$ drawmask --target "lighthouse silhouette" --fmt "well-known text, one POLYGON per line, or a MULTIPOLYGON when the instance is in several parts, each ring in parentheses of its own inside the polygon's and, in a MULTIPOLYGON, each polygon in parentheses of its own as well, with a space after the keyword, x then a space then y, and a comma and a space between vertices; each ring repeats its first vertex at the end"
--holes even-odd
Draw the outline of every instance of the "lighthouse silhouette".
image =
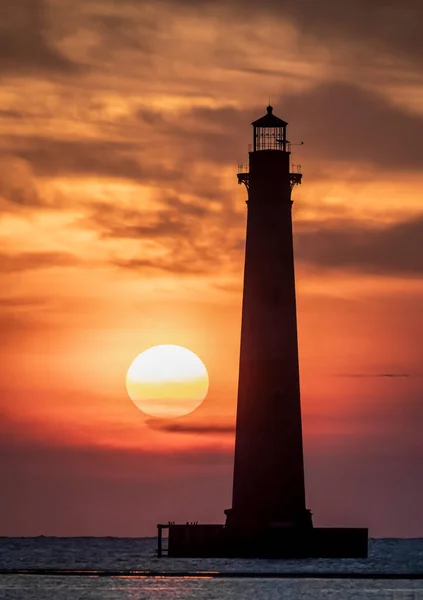
POLYGON ((267 115, 253 122, 253 150, 249 153, 249 173, 238 172, 238 180, 246 186, 248 193, 248 208, 242 320, 233 494, 233 508, 227 512, 227 526, 260 528, 279 525, 305 527, 311 526, 311 513, 306 510, 305 499, 296 307, 292 223, 292 188, 301 182, 301 173, 290 173, 290 147, 286 135, 287 123, 273 114, 272 106, 267 106, 267 115))
POLYGON ((273 114, 272 106, 268 106, 264 116, 253 122, 253 142, 248 167, 239 166, 237 178, 247 188, 247 223, 235 451, 232 507, 226 510, 226 525, 204 525, 195 523, 158 525, 159 555, 163 554, 162 531, 168 529, 168 556, 280 557, 367 557, 368 533, 367 528, 313 528, 311 511, 306 507, 300 392, 292 218, 292 189, 302 181, 300 170, 292 168, 290 158, 290 143, 287 139, 287 123, 273 114))

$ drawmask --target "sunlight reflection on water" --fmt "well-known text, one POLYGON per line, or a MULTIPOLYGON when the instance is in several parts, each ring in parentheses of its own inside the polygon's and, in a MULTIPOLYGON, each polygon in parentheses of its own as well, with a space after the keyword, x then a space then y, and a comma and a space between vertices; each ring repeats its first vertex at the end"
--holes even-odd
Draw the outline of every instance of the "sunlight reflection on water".
POLYGON ((206 578, 127 578, 58 577, 44 576, 0 576, 0 597, 6 600, 43 600, 49 598, 56 600, 71 600, 75 599, 94 600, 202 600, 255 600, 262 598, 269 600, 278 600, 282 598, 290 600, 423 600, 423 581, 368 581, 346 580, 271 580, 267 578, 218 580, 206 578))

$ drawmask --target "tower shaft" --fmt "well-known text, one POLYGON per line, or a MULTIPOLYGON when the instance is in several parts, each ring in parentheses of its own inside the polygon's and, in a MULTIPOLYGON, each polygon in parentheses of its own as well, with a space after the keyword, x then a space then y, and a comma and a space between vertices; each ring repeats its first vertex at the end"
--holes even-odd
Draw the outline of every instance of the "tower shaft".
POLYGON ((227 526, 262 528, 279 525, 294 526, 305 524, 307 520, 306 514, 302 438, 294 265, 291 206, 291 187, 289 161, 290 153, 278 150, 250 151, 249 189, 241 340, 232 510, 227 511, 227 526))
POLYGON ((274 115, 272 107, 268 105, 267 114, 252 123, 254 129, 253 150, 249 155, 249 173, 241 166, 238 173, 238 182, 245 184, 249 194, 247 224, 238 395, 232 508, 226 510, 226 524, 158 524, 158 554, 162 553, 161 538, 163 529, 169 529, 168 555, 175 557, 280 558, 365 558, 368 551, 368 530, 364 528, 327 528, 313 527, 310 510, 306 510, 300 396, 291 194, 292 188, 301 182, 301 172, 290 173, 290 143, 286 137, 287 123, 274 115))

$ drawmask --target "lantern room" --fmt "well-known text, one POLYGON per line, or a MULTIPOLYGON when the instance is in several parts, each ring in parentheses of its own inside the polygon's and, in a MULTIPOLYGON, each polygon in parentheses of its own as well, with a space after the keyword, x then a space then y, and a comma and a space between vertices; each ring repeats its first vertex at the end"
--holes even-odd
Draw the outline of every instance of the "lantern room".
POLYGON ((286 152, 289 142, 286 138, 286 128, 288 123, 277 117, 273 113, 273 106, 268 106, 266 115, 257 120, 252 123, 254 130, 253 152, 260 151, 274 150, 286 152))

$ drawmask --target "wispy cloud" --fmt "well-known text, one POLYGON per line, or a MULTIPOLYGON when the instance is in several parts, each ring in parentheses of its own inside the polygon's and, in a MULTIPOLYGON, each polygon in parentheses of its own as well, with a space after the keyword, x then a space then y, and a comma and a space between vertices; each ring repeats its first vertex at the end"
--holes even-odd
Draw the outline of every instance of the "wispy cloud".
POLYGON ((309 229, 303 224, 303 229, 298 231, 296 238, 296 255, 301 260, 323 268, 350 269, 358 272, 385 275, 391 274, 400 277, 420 277, 423 272, 423 254, 421 250, 421 241, 423 237, 423 216, 419 215, 408 220, 394 223, 389 225, 381 226, 360 221, 340 220, 327 221, 321 224, 310 224, 309 229))
POLYGON ((156 419, 150 419, 145 422, 150 428, 170 433, 176 433, 198 435, 218 435, 222 434, 224 435, 229 434, 231 435, 235 433, 235 424, 209 423, 196 423, 171 421, 156 419))
POLYGON ((73 267, 81 265, 82 261, 74 255, 66 252, 25 252, 12 254, 0 253, 0 273, 10 273, 27 271, 37 269, 46 269, 58 267, 73 267))
POLYGON ((45 0, 16 0, 11 3, 6 0, 1 0, 0 7, 2 18, 2 25, 0 33, 0 71, 6 74, 12 73, 16 77, 32 74, 55 73, 62 75, 75 74, 81 72, 81 67, 58 50, 47 37, 48 25, 49 2, 45 0))
POLYGON ((355 378, 408 378, 416 376, 409 373, 342 373, 337 375, 338 377, 355 378))

